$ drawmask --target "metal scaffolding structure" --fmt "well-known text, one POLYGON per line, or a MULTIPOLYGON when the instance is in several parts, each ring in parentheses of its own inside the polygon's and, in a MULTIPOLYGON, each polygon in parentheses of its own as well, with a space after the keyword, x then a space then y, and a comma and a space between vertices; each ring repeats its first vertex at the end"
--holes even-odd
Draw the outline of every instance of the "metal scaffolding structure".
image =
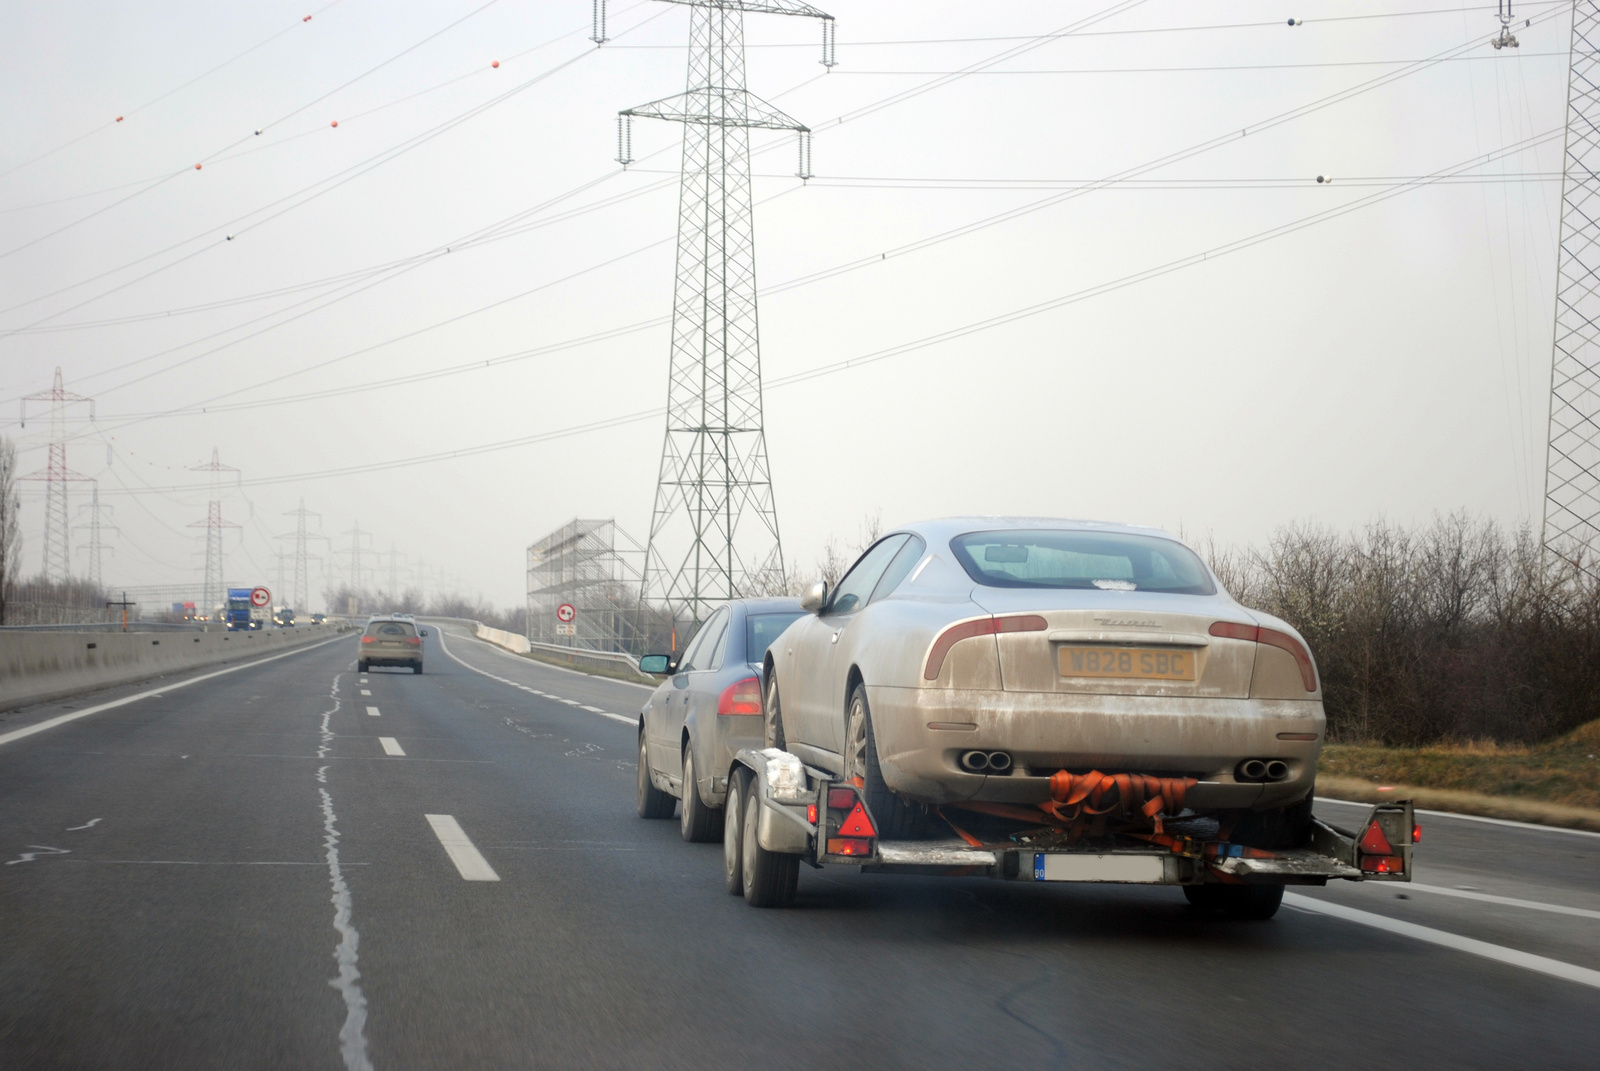
MULTIPOLYGON (((749 148, 749 129, 794 130, 799 137, 800 177, 809 177, 810 130, 745 89, 744 12, 796 15, 823 19, 824 65, 832 66, 833 17, 799 0, 666 0, 690 7, 690 40, 686 92, 623 111, 618 118, 619 163, 631 163, 632 119, 641 116, 682 123, 684 128, 666 430, 645 559, 641 605, 662 605, 671 616, 701 621, 722 601, 783 584, 783 558, 764 433, 749 148)), ((604 39, 604 12, 597 7, 595 39, 604 39)))
POLYGON ((632 650, 638 633, 637 608, 640 595, 645 548, 610 520, 574 519, 527 547, 527 634, 530 641, 600 651, 619 652, 632 650), (565 604, 575 611, 570 621, 559 620, 558 611, 565 604))

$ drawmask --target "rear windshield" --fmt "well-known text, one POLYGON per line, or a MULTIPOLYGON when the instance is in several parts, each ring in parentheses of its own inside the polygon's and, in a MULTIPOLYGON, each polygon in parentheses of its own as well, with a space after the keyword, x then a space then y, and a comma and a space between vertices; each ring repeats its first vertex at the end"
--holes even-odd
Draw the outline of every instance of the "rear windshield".
POLYGON ((752 662, 760 661, 771 644, 789 625, 804 615, 804 611, 787 611, 747 615, 747 629, 746 660, 752 662))
POLYGON ((410 624, 402 622, 378 622, 369 625, 365 633, 370 636, 395 637, 410 637, 415 635, 413 628, 410 624))
POLYGON ((990 587, 1135 590, 1177 594, 1212 595, 1216 590, 1205 567, 1191 550, 1172 540, 1140 535, 1068 530, 1015 530, 969 533, 952 539, 951 549, 974 582, 990 587))

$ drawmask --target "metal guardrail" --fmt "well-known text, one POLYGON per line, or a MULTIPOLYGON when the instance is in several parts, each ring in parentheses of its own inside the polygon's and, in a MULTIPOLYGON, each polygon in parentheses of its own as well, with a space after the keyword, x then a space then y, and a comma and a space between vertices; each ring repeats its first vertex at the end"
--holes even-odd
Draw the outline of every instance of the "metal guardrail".
POLYGON ((587 658, 604 662, 625 664, 636 672, 640 672, 637 658, 628 654, 599 651, 534 641, 529 640, 529 645, 532 650, 578 658, 587 658))

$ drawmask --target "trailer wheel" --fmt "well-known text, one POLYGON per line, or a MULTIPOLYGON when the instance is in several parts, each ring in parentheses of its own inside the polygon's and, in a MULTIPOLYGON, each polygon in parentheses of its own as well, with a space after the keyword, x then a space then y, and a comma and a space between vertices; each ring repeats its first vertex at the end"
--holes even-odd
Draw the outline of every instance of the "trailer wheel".
POLYGON ((1283 884, 1243 885, 1205 884, 1183 886, 1184 894, 1190 905, 1202 910, 1219 910, 1236 919, 1265 920, 1273 917, 1281 905, 1284 889, 1283 884))
POLYGON ((683 773, 680 818, 680 832, 685 842, 698 843, 712 842, 719 838, 724 811, 707 806, 700 798, 695 778, 692 744, 685 748, 683 756, 683 773))
POLYGON ((883 781, 869 706, 864 685, 858 684, 851 695, 847 724, 844 777, 848 779, 861 778, 867 805, 875 819, 880 837, 887 839, 906 839, 916 835, 922 822, 922 812, 919 807, 894 794, 883 781))
POLYGON ((637 812, 639 817, 645 819, 664 819, 673 817, 673 809, 676 801, 667 793, 655 788, 650 778, 647 745, 644 732, 640 730, 639 741, 637 790, 637 812))
POLYGON ((724 811, 723 834, 723 849, 726 891, 731 895, 739 895, 743 892, 742 848, 743 812, 742 807, 749 780, 749 774, 741 767, 730 775, 724 811))
POLYGON ((761 847, 758 836, 760 804, 756 797, 760 785, 753 779, 745 793, 742 809, 741 852, 742 886, 746 902, 755 907, 786 907, 791 905, 797 888, 799 856, 772 852, 761 847))

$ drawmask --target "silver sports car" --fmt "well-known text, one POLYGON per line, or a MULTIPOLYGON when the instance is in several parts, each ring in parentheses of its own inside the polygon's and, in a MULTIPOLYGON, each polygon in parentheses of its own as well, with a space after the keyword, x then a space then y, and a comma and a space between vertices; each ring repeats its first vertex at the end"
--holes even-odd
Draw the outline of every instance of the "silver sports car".
POLYGON ((1299 846, 1309 830, 1311 794, 1325 723, 1318 672, 1305 642, 1290 625, 1231 599, 1198 555, 1165 531, 1133 526, 1047 519, 956 518, 909 525, 872 544, 833 589, 817 583, 801 602, 808 612, 768 650, 762 673, 766 741, 860 785, 885 837, 911 836, 948 806, 1016 819, 1045 812, 1054 822, 1149 824, 1159 834, 1162 818, 1187 811, 1219 817, 1238 842, 1262 848, 1299 846))

